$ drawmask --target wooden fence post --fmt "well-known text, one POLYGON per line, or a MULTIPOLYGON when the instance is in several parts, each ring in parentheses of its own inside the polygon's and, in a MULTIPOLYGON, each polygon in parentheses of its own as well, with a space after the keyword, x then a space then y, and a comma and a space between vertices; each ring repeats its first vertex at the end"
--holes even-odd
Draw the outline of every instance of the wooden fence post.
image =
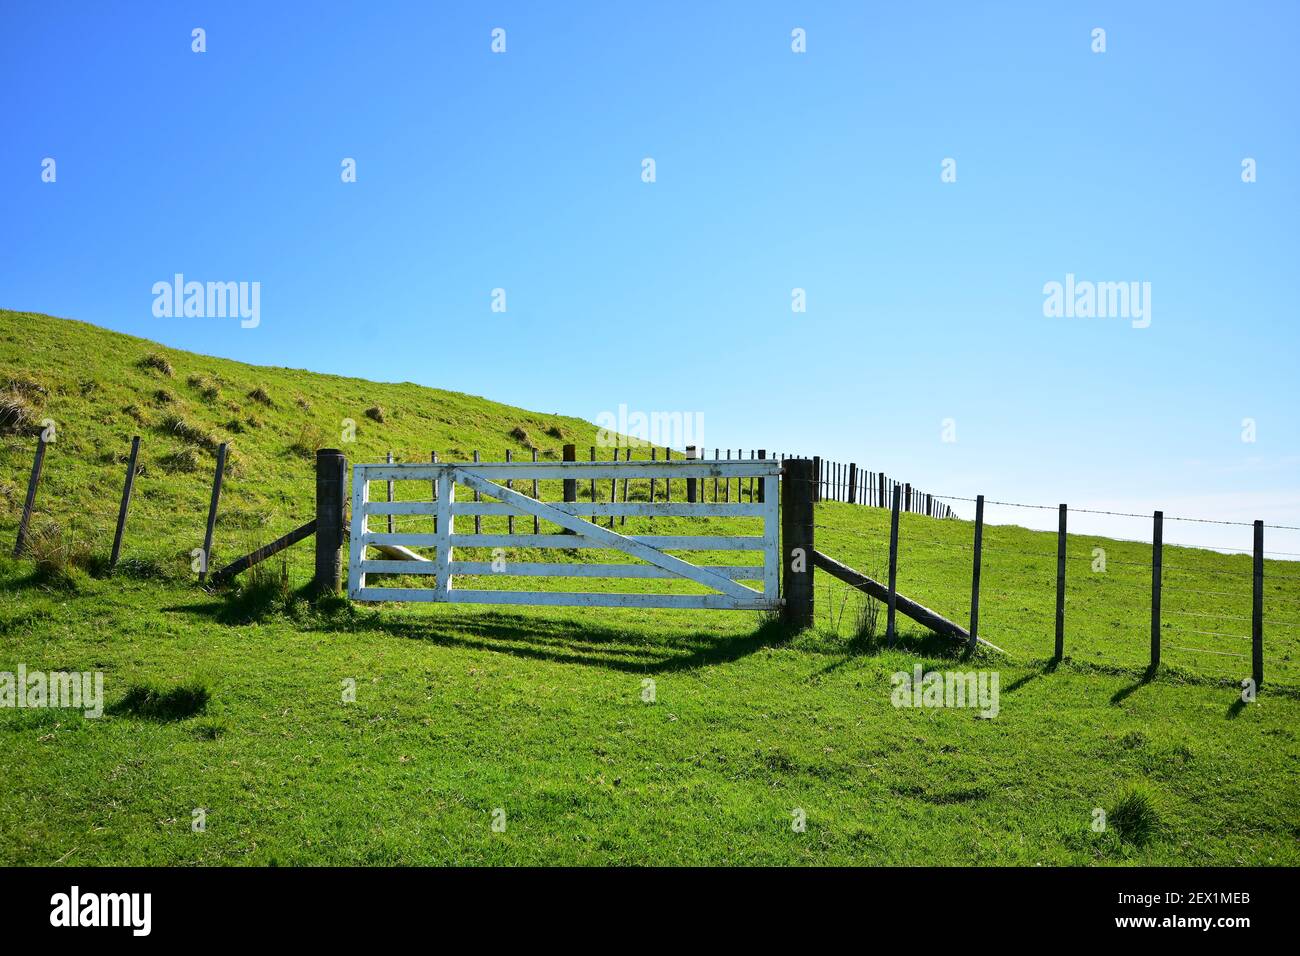
MULTIPOLYGON (((597 502, 598 498, 597 491, 597 483, 595 478, 590 479, 590 495, 593 505, 597 502)), ((596 446, 589 446, 590 450, 589 457, 590 462, 595 463, 597 460, 596 446)))
MULTIPOLYGON (((715 476, 713 480, 713 499, 716 504, 721 500, 719 496, 719 479, 715 476)), ((715 462, 720 460, 720 450, 716 446, 714 458, 715 462)))
POLYGON ((132 495, 140 442, 140 436, 133 436, 132 441, 116 527, 109 562, 110 570, 114 568, 119 560, 124 531, 132 495))
POLYGON ((971 595, 970 626, 970 638, 967 653, 975 651, 977 645, 982 551, 984 497, 981 493, 976 500, 971 595))
MULTIPOLYGON (((665 502, 671 502, 672 497, 671 478, 669 477, 665 479, 665 502)), ((671 457, 672 451, 670 447, 665 447, 665 461, 671 461, 671 457)))
MULTIPOLYGON (((628 503, 629 487, 629 478, 625 477, 623 481, 623 502, 628 503)), ((631 461, 632 448, 630 444, 625 448, 624 461, 631 461)), ((626 526, 626 515, 622 515, 619 520, 619 525, 626 526)))
POLYGON ((885 488, 887 479, 885 473, 878 473, 877 478, 878 487, 876 501, 877 505, 881 507, 886 507, 885 488))
POLYGON ((41 475, 47 445, 44 430, 38 438, 38 442, 23 509, 20 519, 13 556, 18 558, 26 546, 29 524, 34 505, 38 483, 41 475))
POLYGON ((822 461, 819 455, 812 458, 813 464, 813 481, 814 495, 813 499, 815 503, 822 501, 822 461))
POLYGON ((912 487, 909 482, 904 484, 904 496, 905 500, 903 510, 911 513, 913 498, 912 487))
MULTIPOLYGON (((611 505, 617 504, 617 478, 611 478, 611 505)), ((613 449, 611 461, 617 464, 619 452, 618 446, 616 444, 613 449)), ((609 528, 612 529, 615 527, 616 518, 612 513, 609 517, 609 528)))
POLYGON ((781 513, 783 549, 783 620, 788 627, 795 629, 811 628, 814 618, 814 599, 813 576, 814 522, 813 505, 815 477, 815 462, 801 458, 786 460, 781 483, 781 513))
POLYGON ((1264 679, 1263 668, 1264 664, 1263 649, 1263 597, 1264 579, 1263 520, 1256 520, 1253 524, 1253 569, 1252 608, 1252 676, 1257 692, 1262 685, 1264 679))
MULTIPOLYGON (((762 478, 757 480, 758 494, 758 502, 761 503, 765 502, 765 482, 762 478)), ((766 460, 766 450, 760 448, 757 453, 758 460, 766 460)))
MULTIPOLYGON (((392 502, 395 490, 395 482, 390 479, 385 482, 386 488, 386 501, 392 502)), ((394 533, 394 516, 390 514, 386 516, 386 529, 389 534, 394 533)), ((386 463, 391 465, 394 461, 394 457, 391 450, 386 453, 386 463)))
MULTIPOLYGON (((562 483, 563 497, 563 502, 577 502, 577 480, 570 478, 564 478, 562 483)), ((576 462, 576 444, 564 444, 562 450, 562 459, 566 462, 576 462)), ((562 529, 563 534, 575 534, 571 529, 562 529)))
POLYGON ((1067 505, 1063 503, 1058 506, 1058 536, 1056 590, 1055 633, 1054 660, 1059 661, 1063 660, 1065 609, 1066 568, 1067 524, 1067 505))
POLYGON ((1160 665, 1161 647, 1161 611, 1163 548, 1163 512, 1156 510, 1153 517, 1151 607, 1150 658, 1150 668, 1153 672, 1160 665))
MULTIPOLYGON (((533 483, 533 501, 541 501, 542 497, 542 487, 538 480, 534 476, 533 483)), ((542 531, 542 519, 533 514, 533 531, 534 535, 541 535, 542 531)), ((533 464, 537 464, 537 449, 533 449, 533 464)))
MULTIPOLYGON (((507 534, 514 535, 514 515, 507 515, 507 534)), ((510 464, 513 460, 512 451, 508 449, 505 452, 505 461, 510 464)), ((506 479, 506 485, 507 489, 513 490, 513 479, 506 479)), ((593 460, 594 458, 594 447, 593 449, 593 460)))
POLYGON ((202 568, 199 575, 199 581, 203 582, 206 578, 208 569, 211 563, 211 549, 217 516, 228 444, 223 442, 218 447, 212 492, 202 551, 202 568))
MULTIPOLYGON (((438 482, 436 477, 431 481, 432 489, 432 501, 436 502, 438 499, 438 482)), ((431 464, 438 464, 438 452, 432 451, 430 457, 431 464)), ((436 534, 438 530, 438 518, 435 514, 433 517, 433 530, 436 534)))
POLYGON ((316 510, 314 591, 319 594, 337 593, 341 585, 341 556, 344 532, 345 497, 347 484, 345 455, 338 449, 324 448, 317 451, 316 462, 316 510))
MULTIPOLYGON (((481 516, 476 514, 474 517, 474 534, 481 534, 481 516)), ((472 457, 474 463, 480 462, 480 452, 477 450, 473 450, 472 457)), ((481 501, 481 494, 475 489, 473 501, 477 502, 481 501)), ((570 448, 573 446, 565 446, 570 448)))
POLYGON ((856 463, 849 463, 848 480, 848 503, 853 504, 857 503, 857 468, 856 463))
MULTIPOLYGON (((534 477, 532 481, 532 491, 534 500, 540 501, 539 479, 534 477)), ((534 524, 533 534, 540 534, 540 518, 534 514, 533 524, 534 524)), ((531 455, 533 463, 538 462, 538 449, 532 448, 531 455)))
MULTIPOLYGON (((697 491, 697 480, 694 478, 686 478, 686 491, 688 503, 696 503, 697 491)), ((697 455, 695 445, 687 445, 685 457, 688 461, 696 459, 697 455)))
POLYGON ((892 645, 895 639, 897 561, 901 494, 901 487, 895 483, 893 490, 889 555, 887 621, 886 635, 888 643, 892 645))

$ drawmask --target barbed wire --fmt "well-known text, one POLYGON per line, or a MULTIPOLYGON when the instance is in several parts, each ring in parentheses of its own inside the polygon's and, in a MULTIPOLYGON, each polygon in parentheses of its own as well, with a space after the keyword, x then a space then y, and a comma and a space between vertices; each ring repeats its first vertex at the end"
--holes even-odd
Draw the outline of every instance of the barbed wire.
POLYGON ((1193 633, 1205 636, 1222 637, 1247 641, 1251 640, 1251 636, 1226 633, 1228 632, 1207 631, 1191 628, 1176 624, 1170 623, 1166 625, 1169 629, 1193 633))
POLYGON ((1196 648, 1172 645, 1167 645, 1168 649, 1178 650, 1195 653, 1203 653, 1245 659, 1249 656, 1242 653, 1229 652, 1200 648, 1196 648))
MULTIPOLYGON (((1164 515, 1164 520, 1244 527, 1253 527, 1253 522, 1246 522, 1183 516, 1164 515)), ((1132 513, 1109 510, 1078 507, 1067 507, 1068 512, 1143 519, 1153 519, 1153 514, 1132 513)), ((1006 501, 985 498, 984 505, 992 505, 1051 511, 1059 511, 1059 505, 1045 505, 1006 501)), ((935 499, 953 501, 978 502, 974 497, 940 494, 931 494, 935 499)), ((1265 523, 1264 527, 1279 530, 1300 531, 1300 526, 1290 526, 1265 523)))

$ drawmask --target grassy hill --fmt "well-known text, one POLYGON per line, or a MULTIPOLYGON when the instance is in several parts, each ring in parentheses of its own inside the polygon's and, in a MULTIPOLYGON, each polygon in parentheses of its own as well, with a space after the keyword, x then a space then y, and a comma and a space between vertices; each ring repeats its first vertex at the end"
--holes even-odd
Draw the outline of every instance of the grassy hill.
POLYGON ((595 444, 596 426, 583 420, 534 413, 471 396, 409 384, 379 383, 281 368, 266 368, 185 352, 81 323, 37 314, 0 311, 0 395, 26 409, 27 425, 0 425, 0 533, 16 527, 34 446, 30 433, 45 418, 56 423, 56 441, 47 460, 39 503, 41 513, 64 524, 77 539, 98 543, 111 539, 132 435, 142 436, 141 464, 126 552, 166 559, 169 570, 189 571, 191 549, 201 544, 217 445, 229 441, 231 452, 212 564, 242 551, 247 541, 270 540, 310 518, 314 492, 313 454, 317 447, 341 447, 353 460, 380 461, 390 450, 398 460, 427 460, 433 450, 447 460, 468 459, 477 448, 487 460, 501 460, 507 450, 526 458, 535 446, 543 458, 559 458, 565 441, 584 447, 595 444))
MULTIPOLYGON (((1142 679, 1148 638, 1146 545, 1072 536, 1065 662, 1052 665, 1055 536, 1011 527, 987 528, 981 632, 1008 651, 959 664, 942 645, 904 626, 901 647, 888 649, 858 625, 869 604, 819 575, 817 627, 794 637, 745 613, 306 603, 291 592, 308 578, 309 545, 262 575, 281 601, 251 587, 222 594, 197 587, 188 554, 201 541, 215 442, 229 439, 235 452, 218 527, 216 564, 311 517, 313 448, 340 444, 344 418, 357 423, 353 460, 463 458, 477 448, 487 460, 594 444, 595 426, 411 384, 383 384, 206 358, 49 316, 0 313, 0 450, 0 670, 102 670, 110 711, 97 721, 66 710, 0 710, 0 862, 14 863, 1096 863, 1295 864, 1300 861, 1300 679, 1294 660, 1300 591, 1294 564, 1268 562, 1268 684, 1257 705, 1241 706, 1235 682, 1249 670, 1238 645, 1250 599, 1248 558, 1168 548, 1165 667, 1153 682, 1142 679), (27 430, 47 417, 58 428, 40 495, 38 524, 81 555, 90 572, 108 547, 130 435, 143 436, 143 465, 125 553, 136 562, 111 578, 79 570, 53 578, 8 557, 34 443, 27 430), (993 720, 959 709, 898 709, 891 705, 892 673, 926 669, 980 669, 1000 675, 1001 710, 993 720), (1097 807, 1113 822, 1103 833, 1092 830, 1097 807), (1094 572, 1095 547, 1107 550, 1107 571, 1094 572), (194 810, 205 810, 206 830, 192 829, 194 810)), ((970 524, 903 515, 899 589, 962 621, 969 589, 970 524)), ((818 547, 868 573, 884 568, 886 513, 829 502, 817 507, 818 547)), ((656 534, 686 527, 683 519, 654 519, 656 534)))

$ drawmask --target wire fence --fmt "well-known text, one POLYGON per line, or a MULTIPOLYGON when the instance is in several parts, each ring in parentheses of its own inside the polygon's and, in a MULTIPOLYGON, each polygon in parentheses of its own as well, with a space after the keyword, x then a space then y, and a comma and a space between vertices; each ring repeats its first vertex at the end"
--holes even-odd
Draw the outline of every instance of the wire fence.
POLYGON ((1292 530, 1285 524, 1139 514, 1099 508, 1071 508, 943 495, 944 499, 974 502, 980 517, 986 504, 1054 511, 1064 514, 1091 514, 1142 519, 1161 527, 1162 519, 1253 528, 1254 548, 1226 548, 1163 541, 1158 530, 1148 541, 1058 531, 1053 549, 1034 545, 1046 533, 1008 525, 981 526, 980 533, 963 541, 949 524, 902 523, 892 549, 888 512, 881 513, 876 529, 815 522, 819 550, 847 554, 886 575, 892 561, 899 591, 917 587, 934 609, 959 622, 978 608, 980 634, 1009 648, 1104 663, 1154 667, 1166 662, 1210 677, 1263 683, 1264 649, 1269 648, 1271 683, 1300 684, 1300 673, 1292 660, 1300 646, 1300 574, 1291 568, 1296 553, 1262 548, 1262 529, 1292 530), (978 593, 972 589, 975 564, 982 566, 978 593))

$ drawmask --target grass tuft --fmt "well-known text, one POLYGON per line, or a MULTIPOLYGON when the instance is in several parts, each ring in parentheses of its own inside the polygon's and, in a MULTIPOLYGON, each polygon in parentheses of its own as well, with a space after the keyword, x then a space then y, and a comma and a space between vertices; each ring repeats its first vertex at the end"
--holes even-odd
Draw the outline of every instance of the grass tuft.
POLYGON ((299 429, 288 449, 293 454, 308 459, 313 459, 317 451, 327 445, 329 440, 328 435, 317 425, 310 423, 304 423, 299 429))
POLYGON ((1107 816, 1107 825, 1115 831, 1123 841, 1139 847, 1146 845, 1163 830, 1163 823, 1150 794, 1143 788, 1131 786, 1122 793, 1107 816))
POLYGON ((108 709, 109 713, 165 722, 183 720, 205 712, 211 698, 209 690, 202 682, 194 681, 162 690, 149 683, 135 684, 129 687, 123 699, 108 709))
POLYGON ((26 396, 19 391, 0 393, 0 433, 15 434, 23 434, 29 432, 35 421, 35 410, 26 396))
POLYGON ((71 531, 52 518, 42 522, 28 532, 24 554, 35 564, 35 580, 39 583, 72 590, 78 590, 81 583, 78 572, 88 570, 94 563, 94 556, 87 544, 77 539, 71 531))
POLYGON ((274 407, 274 403, 268 390, 264 386, 260 385, 252 389, 248 394, 249 398, 267 407, 274 407))
POLYGON ((196 445, 210 452, 215 452, 220 443, 218 438, 188 420, 178 413, 172 412, 165 415, 159 425, 160 429, 177 437, 192 445, 196 445))
POLYGON ((167 377, 174 377, 174 369, 169 361, 156 353, 149 353, 136 363, 138 367, 148 370, 157 371, 167 377))
POLYGON ((221 394, 220 385, 214 380, 208 376, 200 374, 190 375, 187 380, 187 384, 198 391, 207 401, 215 401, 219 399, 221 394))
POLYGON ((382 407, 378 405, 373 405, 364 411, 365 416, 378 423, 385 423, 386 420, 385 413, 382 407))
POLYGON ((179 450, 165 455, 160 460, 160 464, 166 471, 176 474, 192 473, 198 471, 201 461, 200 451, 195 446, 187 446, 179 450))

